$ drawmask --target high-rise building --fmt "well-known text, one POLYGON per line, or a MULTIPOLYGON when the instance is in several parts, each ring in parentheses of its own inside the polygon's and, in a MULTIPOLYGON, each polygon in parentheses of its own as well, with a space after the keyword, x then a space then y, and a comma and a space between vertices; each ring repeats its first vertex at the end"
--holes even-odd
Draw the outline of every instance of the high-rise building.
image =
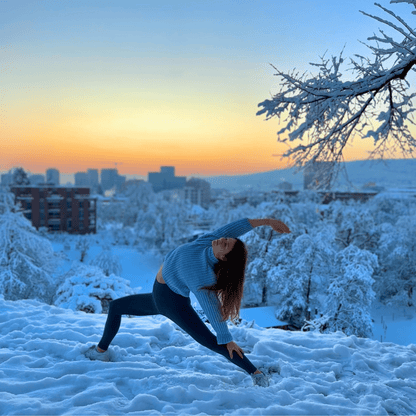
POLYGON ((59 186, 60 184, 60 179, 59 170, 51 168, 46 171, 46 182, 54 186, 59 186))
POLYGON ((199 205, 205 208, 209 207, 211 200, 211 185, 206 181, 202 179, 196 178, 190 178, 186 183, 185 187, 181 189, 181 194, 182 198, 189 200, 193 204, 199 205))
POLYGON ((109 168, 110 169, 102 169, 101 172, 101 186, 103 191, 105 191, 111 189, 117 185, 117 181, 118 173, 117 169, 113 169, 109 168))
POLYGON ((1 186, 4 187, 5 187, 12 184, 13 180, 13 176, 11 172, 7 172, 9 173, 3 174, 1 176, 1 186))
POLYGON ((97 188, 99 184, 99 179, 98 170, 96 169, 89 169, 87 170, 88 180, 89 186, 92 188, 97 188))
POLYGON ((164 190, 177 189, 183 188, 186 184, 186 177, 175 177, 175 167, 169 166, 163 166, 160 168, 160 172, 148 172, 148 182, 151 183, 154 192, 156 193, 164 190))
POLYGON ((126 176, 124 176, 118 175, 116 178, 116 188, 117 190, 121 189, 121 188, 126 181, 126 176))
POLYGON ((74 174, 75 186, 78 187, 90 187, 89 183, 89 179, 87 173, 85 172, 78 172, 74 174))
POLYGON ((35 186, 39 184, 44 184, 45 182, 45 176, 40 174, 34 174, 29 177, 30 184, 35 186))

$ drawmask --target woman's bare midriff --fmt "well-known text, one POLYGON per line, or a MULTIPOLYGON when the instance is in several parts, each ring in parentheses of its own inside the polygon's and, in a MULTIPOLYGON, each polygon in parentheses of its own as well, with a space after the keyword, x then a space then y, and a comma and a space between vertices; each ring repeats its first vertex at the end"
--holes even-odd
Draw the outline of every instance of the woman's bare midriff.
POLYGON ((166 284, 166 283, 163 278, 162 274, 163 264, 162 265, 159 270, 157 274, 156 278, 159 283, 166 284))

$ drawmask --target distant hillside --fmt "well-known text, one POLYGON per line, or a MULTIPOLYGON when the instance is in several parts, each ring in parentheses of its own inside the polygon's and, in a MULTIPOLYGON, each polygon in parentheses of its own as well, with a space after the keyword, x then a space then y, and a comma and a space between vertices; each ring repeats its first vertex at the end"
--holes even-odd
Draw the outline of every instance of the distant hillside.
MULTIPOLYGON (((361 190, 362 186, 369 182, 373 182, 378 186, 383 186, 386 188, 396 187, 405 188, 416 187, 416 159, 387 159, 383 161, 379 159, 370 161, 364 160, 343 163, 346 169, 349 181, 353 184, 353 188, 347 186, 347 182, 344 177, 346 175, 341 172, 335 186, 335 190, 361 190)), ((286 181, 292 184, 292 190, 303 190, 303 173, 294 174, 296 168, 292 168, 238 176, 229 176, 225 175, 221 176, 205 177, 203 179, 209 182, 212 188, 221 188, 231 191, 239 192, 251 188, 263 191, 269 191, 276 188, 279 183, 286 181)))

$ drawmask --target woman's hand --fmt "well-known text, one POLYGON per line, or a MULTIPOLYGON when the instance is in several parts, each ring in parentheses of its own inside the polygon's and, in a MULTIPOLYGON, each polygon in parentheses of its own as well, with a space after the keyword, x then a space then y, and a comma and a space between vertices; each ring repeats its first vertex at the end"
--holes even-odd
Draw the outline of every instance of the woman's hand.
POLYGON ((233 351, 236 351, 242 359, 243 357, 244 351, 233 341, 230 342, 226 344, 226 345, 230 355, 231 359, 233 358, 233 351))
POLYGON ((283 221, 272 219, 268 220, 270 221, 269 225, 273 228, 274 231, 282 233, 291 233, 291 232, 287 225, 282 222, 283 221))

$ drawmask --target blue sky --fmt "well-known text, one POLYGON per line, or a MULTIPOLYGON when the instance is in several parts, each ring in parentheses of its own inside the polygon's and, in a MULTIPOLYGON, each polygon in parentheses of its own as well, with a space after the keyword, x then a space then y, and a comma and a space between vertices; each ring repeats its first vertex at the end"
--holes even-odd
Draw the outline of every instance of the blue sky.
MULTIPOLYGON (((158 171, 160 165, 175 165, 178 175, 201 174, 237 174, 266 171, 282 167, 282 162, 270 155, 284 152, 287 147, 276 143, 277 121, 264 122, 264 118, 256 116, 257 105, 278 89, 277 80, 269 63, 284 71, 293 69, 314 71, 309 62, 318 62, 321 55, 337 55, 345 46, 344 57, 355 53, 369 55, 369 50, 358 41, 364 41, 383 25, 361 14, 359 10, 387 17, 372 1, 299 0, 285 1, 211 1, 45 0, 41 1, 3 0, 0 4, 0 58, 3 83, 1 105, 2 132, 0 138, 4 151, 0 159, 0 172, 17 165, 24 165, 31 171, 40 173, 52 165, 64 172, 70 173, 92 167, 105 169, 110 161, 124 162, 120 173, 144 175, 149 171, 158 171)), ((365 158, 364 150, 372 149, 372 141, 353 145, 345 155, 346 160, 365 158)), ((381 3, 411 21, 410 5, 381 3)))

